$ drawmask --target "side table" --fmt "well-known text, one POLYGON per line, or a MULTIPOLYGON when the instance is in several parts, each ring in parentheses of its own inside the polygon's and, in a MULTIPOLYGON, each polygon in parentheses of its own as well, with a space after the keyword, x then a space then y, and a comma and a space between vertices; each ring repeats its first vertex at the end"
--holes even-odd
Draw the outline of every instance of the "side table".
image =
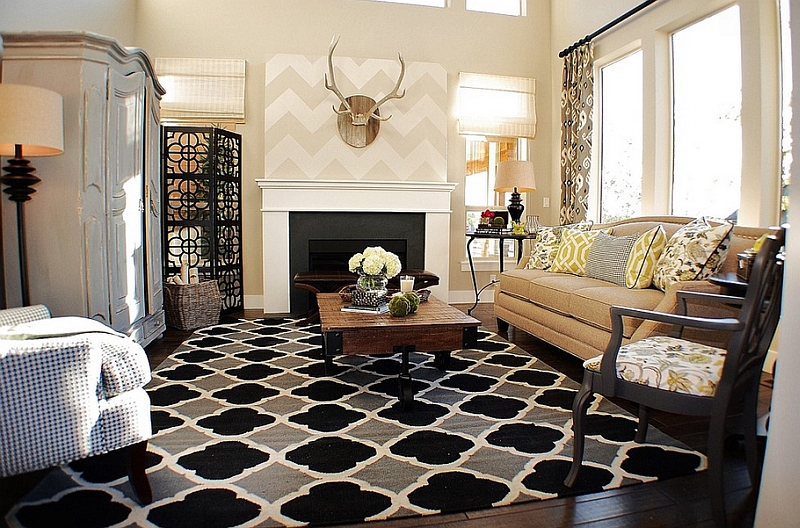
POLYGON ((476 239, 494 239, 499 240, 500 249, 499 254, 499 272, 502 274, 504 270, 504 262, 502 250, 504 240, 509 239, 517 240, 517 263, 519 263, 522 256, 524 239, 531 240, 536 238, 536 234, 513 234, 512 232, 490 233, 475 231, 465 233, 468 238, 467 243, 467 251, 471 275, 475 297, 472 307, 467 310, 467 314, 471 315, 471 313, 478 304, 480 293, 489 286, 496 283, 496 281, 490 282, 479 290, 477 284, 476 276, 473 259, 471 251, 471 243, 476 239))

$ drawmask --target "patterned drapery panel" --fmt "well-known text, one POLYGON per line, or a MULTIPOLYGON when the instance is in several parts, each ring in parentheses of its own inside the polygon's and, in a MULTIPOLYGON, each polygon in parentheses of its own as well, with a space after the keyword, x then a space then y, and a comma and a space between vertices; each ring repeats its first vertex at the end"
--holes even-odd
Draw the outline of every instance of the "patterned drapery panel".
POLYGON ((591 42, 580 46, 564 57, 564 66, 562 78, 561 111, 562 126, 560 163, 561 169, 561 190, 560 221, 562 225, 585 220, 588 206, 589 178, 591 158, 592 115, 594 82, 593 75, 593 47, 591 42))

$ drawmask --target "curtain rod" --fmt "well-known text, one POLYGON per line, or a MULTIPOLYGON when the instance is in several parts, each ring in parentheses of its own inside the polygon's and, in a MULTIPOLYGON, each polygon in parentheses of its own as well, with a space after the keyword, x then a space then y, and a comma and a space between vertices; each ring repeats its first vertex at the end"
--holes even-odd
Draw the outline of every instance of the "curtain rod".
POLYGON ((575 42, 570 46, 561 51, 558 56, 562 58, 584 44, 591 42, 595 38, 639 12, 657 1, 658 0, 646 0, 596 31, 575 42))

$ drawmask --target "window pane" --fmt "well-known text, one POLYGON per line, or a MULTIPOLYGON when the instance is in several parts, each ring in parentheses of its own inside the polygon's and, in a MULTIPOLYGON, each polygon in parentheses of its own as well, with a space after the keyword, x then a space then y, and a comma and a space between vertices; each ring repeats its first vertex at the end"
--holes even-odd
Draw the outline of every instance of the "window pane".
POLYGON ((521 0, 466 0, 466 9, 469 11, 477 11, 517 16, 521 16, 521 0))
POLYGON ((643 93, 642 74, 642 51, 637 52, 602 68, 600 72, 601 78, 601 178, 601 222, 609 222, 641 215, 642 161, 643 93))
POLYGON ((428 6, 433 7, 440 7, 445 8, 445 0, 369 0, 373 1, 395 3, 414 5, 428 6))
POLYGON ((781 0, 780 6, 781 24, 781 57, 782 93, 782 138, 781 197, 781 209, 780 220, 782 224, 788 222, 789 194, 789 189, 791 181, 792 147, 791 121, 792 115, 791 99, 792 85, 792 61, 789 19, 789 0, 781 0))
POLYGON ((737 212, 740 203, 742 142, 741 119, 741 53, 739 19, 739 7, 735 6, 672 35, 673 65, 673 88, 674 148, 672 214, 691 216, 707 215, 725 218, 737 212))

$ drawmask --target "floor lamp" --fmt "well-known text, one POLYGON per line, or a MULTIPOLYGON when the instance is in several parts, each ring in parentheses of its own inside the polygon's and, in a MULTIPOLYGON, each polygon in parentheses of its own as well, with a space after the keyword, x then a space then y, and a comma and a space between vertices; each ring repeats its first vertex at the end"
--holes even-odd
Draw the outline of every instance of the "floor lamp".
POLYGON ((7 187, 3 190, 16 205, 17 221, 17 233, 22 301, 23 306, 30 305, 30 298, 24 220, 24 202, 29 201, 35 190, 32 186, 41 181, 34 173, 35 169, 22 154, 32 157, 56 155, 63 152, 63 101, 61 95, 55 92, 37 87, 4 83, 0 83, 0 156, 12 156, 0 177, 0 182, 7 187))

